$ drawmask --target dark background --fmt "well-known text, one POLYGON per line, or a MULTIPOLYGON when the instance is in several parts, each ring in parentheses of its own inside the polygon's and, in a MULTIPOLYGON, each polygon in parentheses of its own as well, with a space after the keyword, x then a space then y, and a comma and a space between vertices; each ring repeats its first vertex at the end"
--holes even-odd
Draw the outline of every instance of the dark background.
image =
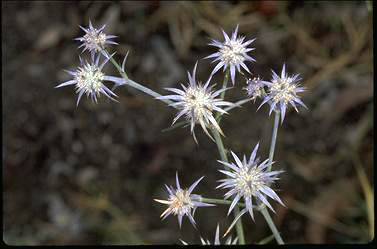
MULTIPOLYGON (((175 185, 175 172, 179 172, 181 185, 187 187, 200 177, 206 176, 196 189, 196 193, 220 199, 225 192, 215 190, 216 180, 223 178, 216 161, 219 157, 216 146, 200 128, 196 129, 199 147, 195 143, 187 127, 163 133, 162 129, 169 127, 177 112, 165 104, 128 87, 117 88, 119 104, 102 97, 97 105, 84 97, 77 108, 74 87, 55 89, 56 85, 70 78, 62 69, 73 69, 78 65, 79 43, 72 39, 84 35, 77 25, 87 27, 90 18, 96 28, 107 22, 106 34, 118 35, 119 46, 110 46, 111 51, 117 51, 115 58, 119 61, 130 50, 126 71, 131 78, 162 94, 168 94, 162 87, 175 87, 187 82, 186 70, 192 70, 196 60, 200 60, 197 78, 205 81, 215 65, 202 58, 216 51, 206 43, 212 38, 223 41, 220 27, 229 34, 240 23, 239 32, 249 39, 258 38, 250 45, 257 49, 249 53, 257 62, 248 64, 254 74, 270 80, 271 68, 279 73, 285 61, 288 74, 300 73, 303 85, 308 89, 301 97, 309 109, 300 108, 300 113, 288 112, 279 132, 275 154, 275 169, 285 170, 275 187, 287 208, 271 200, 276 212, 272 217, 286 243, 367 243, 372 235, 370 221, 373 217, 373 137, 372 32, 372 6, 368 1, 350 2, 243 2, 239 1, 216 2, 2 2, 3 189, 3 240, 10 245, 87 244, 180 244, 179 238, 191 243, 200 243, 199 236, 213 240, 217 222, 222 234, 231 221, 226 215, 228 207, 199 208, 194 216, 200 227, 196 232, 186 218, 180 231, 176 217, 170 216, 162 222, 159 217, 166 207, 152 200, 168 198, 163 184, 175 185)), ((260 140, 259 156, 267 159, 274 116, 269 117, 267 104, 256 113, 260 101, 235 109, 223 119, 222 126, 226 136, 223 143, 239 155, 248 154, 260 140)), ((256 243, 272 234, 262 216, 257 213, 255 222, 246 214, 243 219, 247 243, 256 243)), ((227 93, 228 100, 245 99, 245 80, 237 75, 236 87, 227 93)), ((105 68, 106 74, 117 76, 110 62, 105 68)), ((212 82, 221 84, 222 75, 218 72, 212 82)))

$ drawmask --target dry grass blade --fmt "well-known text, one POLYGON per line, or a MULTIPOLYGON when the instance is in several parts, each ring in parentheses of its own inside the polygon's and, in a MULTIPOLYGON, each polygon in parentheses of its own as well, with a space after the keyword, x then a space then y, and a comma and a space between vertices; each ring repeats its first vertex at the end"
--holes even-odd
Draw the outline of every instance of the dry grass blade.
POLYGON ((356 153, 354 153, 353 156, 354 165, 356 169, 358 177, 359 180, 364 194, 367 206, 368 221, 369 229, 369 237, 371 241, 374 237, 374 192, 370 183, 369 182, 366 174, 362 167, 360 160, 356 153))
POLYGON ((258 242, 257 244, 263 245, 268 243, 274 239, 274 235, 271 235, 267 237, 258 242))

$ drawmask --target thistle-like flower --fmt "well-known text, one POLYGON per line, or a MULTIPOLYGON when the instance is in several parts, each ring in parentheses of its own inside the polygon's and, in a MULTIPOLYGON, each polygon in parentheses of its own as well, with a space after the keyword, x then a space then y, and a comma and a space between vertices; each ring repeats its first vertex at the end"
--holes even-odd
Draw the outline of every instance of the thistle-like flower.
POLYGON ((72 76, 73 76, 73 79, 60 84, 54 88, 57 88, 70 85, 75 85, 76 91, 78 93, 77 106, 84 92, 89 98, 89 94, 93 102, 97 102, 97 99, 102 93, 110 99, 117 102, 112 96, 117 97, 113 92, 104 85, 104 81, 110 81, 120 85, 125 83, 125 79, 121 78, 110 76, 105 75, 102 71, 103 67, 108 61, 112 55, 108 58, 100 65, 99 64, 100 54, 98 54, 97 57, 92 56, 92 60, 90 63, 86 61, 85 62, 80 58, 81 67, 80 65, 75 71, 63 70, 72 76))
POLYGON ((164 88, 177 94, 158 97, 158 99, 167 99, 177 101, 170 105, 178 108, 180 111, 174 119, 172 125, 181 117, 185 115, 188 121, 191 125, 191 132, 197 144, 197 140, 194 131, 195 124, 199 123, 207 135, 213 140, 212 136, 208 132, 207 128, 215 128, 220 134, 224 135, 216 120, 213 115, 214 110, 223 114, 227 114, 227 112, 219 107, 224 106, 231 106, 235 104, 228 102, 216 97, 229 88, 225 88, 212 92, 212 87, 215 85, 209 86, 211 75, 204 86, 199 82, 197 84, 195 77, 197 65, 197 61, 196 63, 191 76, 188 71, 189 84, 188 87, 181 84, 183 90, 175 88, 164 88))
MULTIPOLYGON (((213 245, 222 245, 220 244, 219 233, 219 225, 217 225, 216 233, 215 235, 215 239, 213 245)), ((225 245, 235 245, 237 243, 238 239, 238 237, 236 237, 233 241, 231 236, 226 240, 225 245)), ((201 241, 202 245, 211 245, 211 242, 207 239, 208 240, 204 240, 201 236, 201 241)), ((187 245, 189 244, 181 239, 182 244, 187 245)))
POLYGON ((272 207, 265 196, 267 196, 277 201, 281 204, 284 205, 274 190, 269 187, 275 180, 280 179, 276 176, 284 171, 272 171, 268 172, 267 169, 269 159, 267 159, 258 165, 260 159, 255 157, 259 146, 258 142, 251 154, 250 159, 247 161, 245 154, 242 162, 231 150, 231 153, 236 163, 229 163, 217 160, 218 162, 231 169, 229 170, 218 170, 222 173, 228 176, 229 178, 220 180, 221 184, 215 188, 228 188, 232 189, 224 195, 226 200, 231 196, 235 195, 228 211, 228 216, 240 199, 243 198, 247 207, 241 211, 239 216, 235 218, 232 224, 228 230, 228 232, 242 214, 248 211, 252 219, 254 220, 253 211, 253 197, 260 201, 268 207, 274 212, 272 207))
POLYGON ((261 97, 265 95, 264 86, 264 85, 262 82, 262 81, 259 76, 257 77, 252 78, 254 79, 247 79, 247 85, 244 89, 246 90, 248 97, 249 97, 254 100, 255 103, 256 98, 261 97))
POLYGON ((300 81, 299 74, 294 75, 289 77, 285 71, 285 65, 284 63, 282 70, 280 78, 272 69, 272 78, 271 82, 266 81, 262 81, 268 88, 268 92, 258 109, 267 102, 270 104, 269 116, 273 110, 280 110, 281 116, 281 123, 283 122, 288 104, 291 104, 298 113, 298 110, 295 103, 307 108, 306 106, 296 94, 305 91, 305 88, 299 86, 298 82, 300 81))
POLYGON ((83 43, 77 48, 79 48, 84 47, 82 52, 89 50, 92 55, 96 53, 100 52, 106 57, 108 57, 107 52, 106 54, 104 50, 106 44, 111 44, 118 45, 116 42, 109 40, 118 36, 111 35, 107 35, 102 31, 105 29, 106 25, 105 23, 100 29, 93 28, 91 21, 89 19, 89 28, 83 28, 82 26, 78 26, 85 32, 85 35, 74 39, 83 43))
POLYGON ((252 43, 255 39, 250 40, 243 42, 246 37, 241 37, 237 36, 238 28, 238 24, 230 39, 223 29, 222 31, 225 39, 224 43, 214 40, 208 45, 214 46, 219 48, 219 51, 208 56, 204 59, 211 58, 217 58, 211 62, 220 61, 213 70, 212 75, 216 73, 219 69, 223 67, 223 72, 229 67, 231 78, 233 85, 235 84, 235 72, 236 68, 239 73, 241 73, 240 66, 249 73, 251 73, 244 62, 247 61, 254 61, 256 60, 248 55, 247 56, 247 52, 254 50, 256 48, 247 48, 248 45, 252 43))
POLYGON ((192 225, 196 228, 196 223, 193 217, 197 207, 212 206, 216 205, 200 202, 201 196, 196 194, 191 194, 194 189, 197 185, 204 177, 202 177, 191 185, 188 189, 182 189, 179 182, 178 177, 178 173, 176 173, 176 184, 177 188, 175 190, 171 185, 170 187, 166 185, 165 186, 169 194, 169 200, 164 200, 154 199, 154 200, 163 204, 167 204, 169 207, 161 214, 162 220, 163 220, 171 214, 177 215, 179 224, 179 227, 181 227, 183 217, 186 215, 189 219, 192 225))

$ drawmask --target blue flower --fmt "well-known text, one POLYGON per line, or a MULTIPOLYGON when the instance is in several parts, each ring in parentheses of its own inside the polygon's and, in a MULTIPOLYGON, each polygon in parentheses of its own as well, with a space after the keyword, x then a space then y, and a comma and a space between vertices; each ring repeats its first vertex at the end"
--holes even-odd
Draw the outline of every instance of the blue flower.
POLYGON ((230 170, 218 170, 222 173, 225 174, 228 178, 220 180, 221 184, 216 187, 217 188, 231 189, 224 195, 226 199, 234 195, 234 197, 228 211, 228 216, 242 197, 244 199, 246 206, 234 220, 231 225, 226 234, 227 234, 241 216, 248 211, 252 219, 254 219, 253 212, 253 198, 261 202, 273 211, 274 210, 268 201, 266 197, 267 196, 283 205, 284 205, 281 200, 275 192, 270 186, 275 180, 279 179, 277 176, 284 171, 267 171, 269 158, 259 164, 259 158, 256 158, 256 154, 259 146, 259 142, 255 147, 248 161, 247 160, 245 155, 242 162, 236 154, 231 151, 235 163, 231 162, 232 163, 225 162, 218 160, 218 161, 230 170))
POLYGON ((107 57, 107 55, 104 51, 106 43, 107 44, 111 44, 118 45, 116 42, 109 40, 118 36, 111 35, 107 35, 103 32, 104 28, 105 30, 106 24, 104 25, 99 29, 94 28, 92 25, 91 21, 89 19, 89 28, 83 28, 82 26, 78 26, 85 32, 85 35, 81 37, 77 38, 74 39, 83 43, 79 46, 79 48, 83 47, 82 53, 83 52, 87 50, 91 53, 92 57, 93 55, 94 54, 100 52, 106 57, 107 57))
POLYGON ((264 104, 268 102, 270 106, 269 116, 273 110, 280 111, 281 115, 281 123, 283 122, 286 112, 286 110, 289 104, 293 106, 297 113, 298 111, 296 104, 298 104, 306 108, 308 107, 304 104, 301 100, 296 94, 305 91, 306 88, 300 87, 298 83, 301 79, 298 74, 292 76, 288 76, 285 71, 285 65, 284 63, 282 70, 280 78, 272 69, 272 78, 271 82, 265 81, 261 82, 268 87, 267 94, 258 109, 264 104))
POLYGON ((166 185, 165 186, 168 191, 169 195, 169 199, 165 200, 153 199, 156 201, 163 204, 167 204, 169 207, 161 214, 162 220, 163 220, 171 214, 175 214, 178 218, 179 226, 181 227, 183 217, 187 216, 194 227, 196 227, 196 223, 193 217, 195 211, 197 207, 214 206, 213 204, 204 203, 200 201, 201 195, 191 194, 194 189, 197 185, 204 177, 202 177, 191 185, 188 189, 182 189, 179 182, 178 177, 178 173, 176 173, 176 184, 177 188, 176 189, 171 186, 170 187, 166 185))
POLYGON ((121 78, 110 76, 105 75, 102 71, 103 67, 109 60, 112 55, 105 60, 100 66, 99 64, 100 54, 98 54, 97 57, 92 56, 92 60, 90 63, 86 61, 84 62, 80 57, 80 62, 81 66, 74 71, 64 70, 73 77, 73 79, 60 84, 55 88, 58 88, 70 85, 75 85, 76 89, 76 93, 78 93, 77 106, 81 98, 84 93, 89 97, 90 96, 93 102, 97 102, 97 97, 103 94, 113 101, 117 101, 111 96, 118 97, 113 92, 104 85, 104 81, 109 81, 113 82, 117 85, 121 85, 125 83, 125 79, 121 78))

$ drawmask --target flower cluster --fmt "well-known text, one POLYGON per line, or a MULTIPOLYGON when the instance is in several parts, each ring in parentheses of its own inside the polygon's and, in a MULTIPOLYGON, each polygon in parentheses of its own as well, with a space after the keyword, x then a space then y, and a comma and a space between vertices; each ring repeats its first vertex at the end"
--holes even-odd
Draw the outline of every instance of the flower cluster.
MULTIPOLYGON (((272 199, 285 206, 272 186, 283 171, 271 171, 272 159, 261 161, 257 155, 259 142, 254 148, 248 160, 244 154, 242 161, 233 151, 225 149, 219 134, 225 136, 219 124, 222 115, 239 104, 244 102, 233 103, 225 100, 225 92, 230 89, 226 85, 229 75, 234 87, 236 72, 246 75, 241 70, 241 66, 248 74, 252 74, 244 62, 256 62, 247 53, 255 49, 247 47, 256 39, 245 41, 245 37, 238 35, 238 24, 230 37, 222 30, 225 40, 224 42, 213 40, 209 45, 217 47, 218 51, 204 58, 214 58, 213 62, 218 62, 205 83, 197 82, 196 78, 197 62, 194 67, 192 73, 188 72, 188 85, 181 84, 181 88, 164 88, 174 94, 163 96, 129 79, 125 71, 125 63, 128 53, 125 57, 121 67, 117 64, 110 54, 106 50, 106 44, 118 44, 110 39, 117 37, 116 36, 104 34, 105 24, 99 29, 94 28, 90 20, 88 28, 79 27, 84 31, 85 35, 75 39, 83 43, 78 47, 90 52, 91 58, 89 62, 80 58, 80 66, 74 71, 64 70, 74 78, 55 86, 58 88, 74 84, 78 95, 77 106, 84 93, 96 103, 101 94, 116 102, 116 94, 106 86, 104 82, 111 82, 115 84, 113 90, 117 86, 126 84, 167 103, 179 111, 172 122, 172 127, 181 117, 185 118, 184 126, 190 126, 191 133, 196 143, 198 143, 194 130, 198 123, 205 133, 217 144, 222 160, 217 161, 226 168, 219 171, 228 177, 220 180, 217 188, 228 189, 222 200, 205 198, 198 194, 192 193, 204 176, 195 181, 187 190, 181 186, 176 172, 176 188, 166 185, 168 200, 153 199, 157 202, 167 205, 167 209, 160 216, 164 221, 170 214, 177 216, 179 227, 182 226, 183 217, 187 216, 191 224, 196 228, 197 224, 194 219, 195 210, 199 207, 216 206, 210 203, 229 204, 228 215, 235 209, 236 216, 224 236, 230 231, 243 214, 248 212, 254 221, 254 209, 264 212, 266 207, 275 212, 268 200, 272 199), (223 87, 215 90, 215 84, 210 85, 211 79, 222 68, 225 73, 223 87), (122 77, 108 76, 103 72, 103 68, 109 60, 115 65, 122 77), (234 161, 227 161, 227 150, 232 156, 234 161), (215 142, 208 129, 217 137, 215 142), (240 212, 236 206, 244 207, 240 212), (105 58, 100 64, 101 55, 105 58)), ((249 100, 263 99, 258 109, 266 103, 270 105, 269 116, 274 110, 278 121, 280 111, 282 124, 285 117, 287 107, 291 105, 298 113, 297 104, 307 108, 297 94, 306 90, 298 84, 301 79, 298 74, 290 76, 286 73, 284 63, 280 77, 272 70, 272 81, 264 81, 259 77, 247 78, 247 84, 245 88, 249 100)), ((239 237, 242 241, 244 236, 240 236, 233 240, 230 236, 224 244, 236 244, 239 237)), ((217 226, 214 245, 220 245, 219 232, 219 226, 217 226)), ((270 158, 274 150, 276 135, 271 143, 270 158)), ((200 238, 203 245, 210 245, 211 241, 200 238)), ((278 122, 274 123, 274 132, 277 132, 278 122)), ((277 239, 276 229, 271 229, 277 239)), ((188 245, 182 239, 183 244, 188 245)))
MULTIPOLYGON (((91 53, 91 61, 83 61, 80 57, 80 65, 75 71, 67 70, 64 71, 73 76, 73 79, 60 84, 55 88, 71 85, 75 85, 76 91, 78 95, 77 102, 77 106, 83 94, 91 97, 92 101, 97 103, 97 98, 102 94, 112 100, 118 102, 113 98, 118 96, 110 90, 103 82, 108 81, 113 82, 117 86, 125 84, 125 80, 122 78, 106 75, 101 71, 105 65, 115 53, 110 56, 105 49, 105 44, 116 44, 118 43, 108 40, 117 36, 111 35, 106 35, 103 31, 106 26, 105 24, 99 29, 94 28, 90 20, 89 21, 89 28, 84 28, 79 26, 86 34, 82 37, 77 38, 74 40, 78 40, 83 43, 78 48, 84 47, 83 52, 87 50, 91 53), (105 59, 101 65, 99 65, 101 54, 104 55, 105 59)), ((124 71, 124 59, 122 67, 124 71)))

